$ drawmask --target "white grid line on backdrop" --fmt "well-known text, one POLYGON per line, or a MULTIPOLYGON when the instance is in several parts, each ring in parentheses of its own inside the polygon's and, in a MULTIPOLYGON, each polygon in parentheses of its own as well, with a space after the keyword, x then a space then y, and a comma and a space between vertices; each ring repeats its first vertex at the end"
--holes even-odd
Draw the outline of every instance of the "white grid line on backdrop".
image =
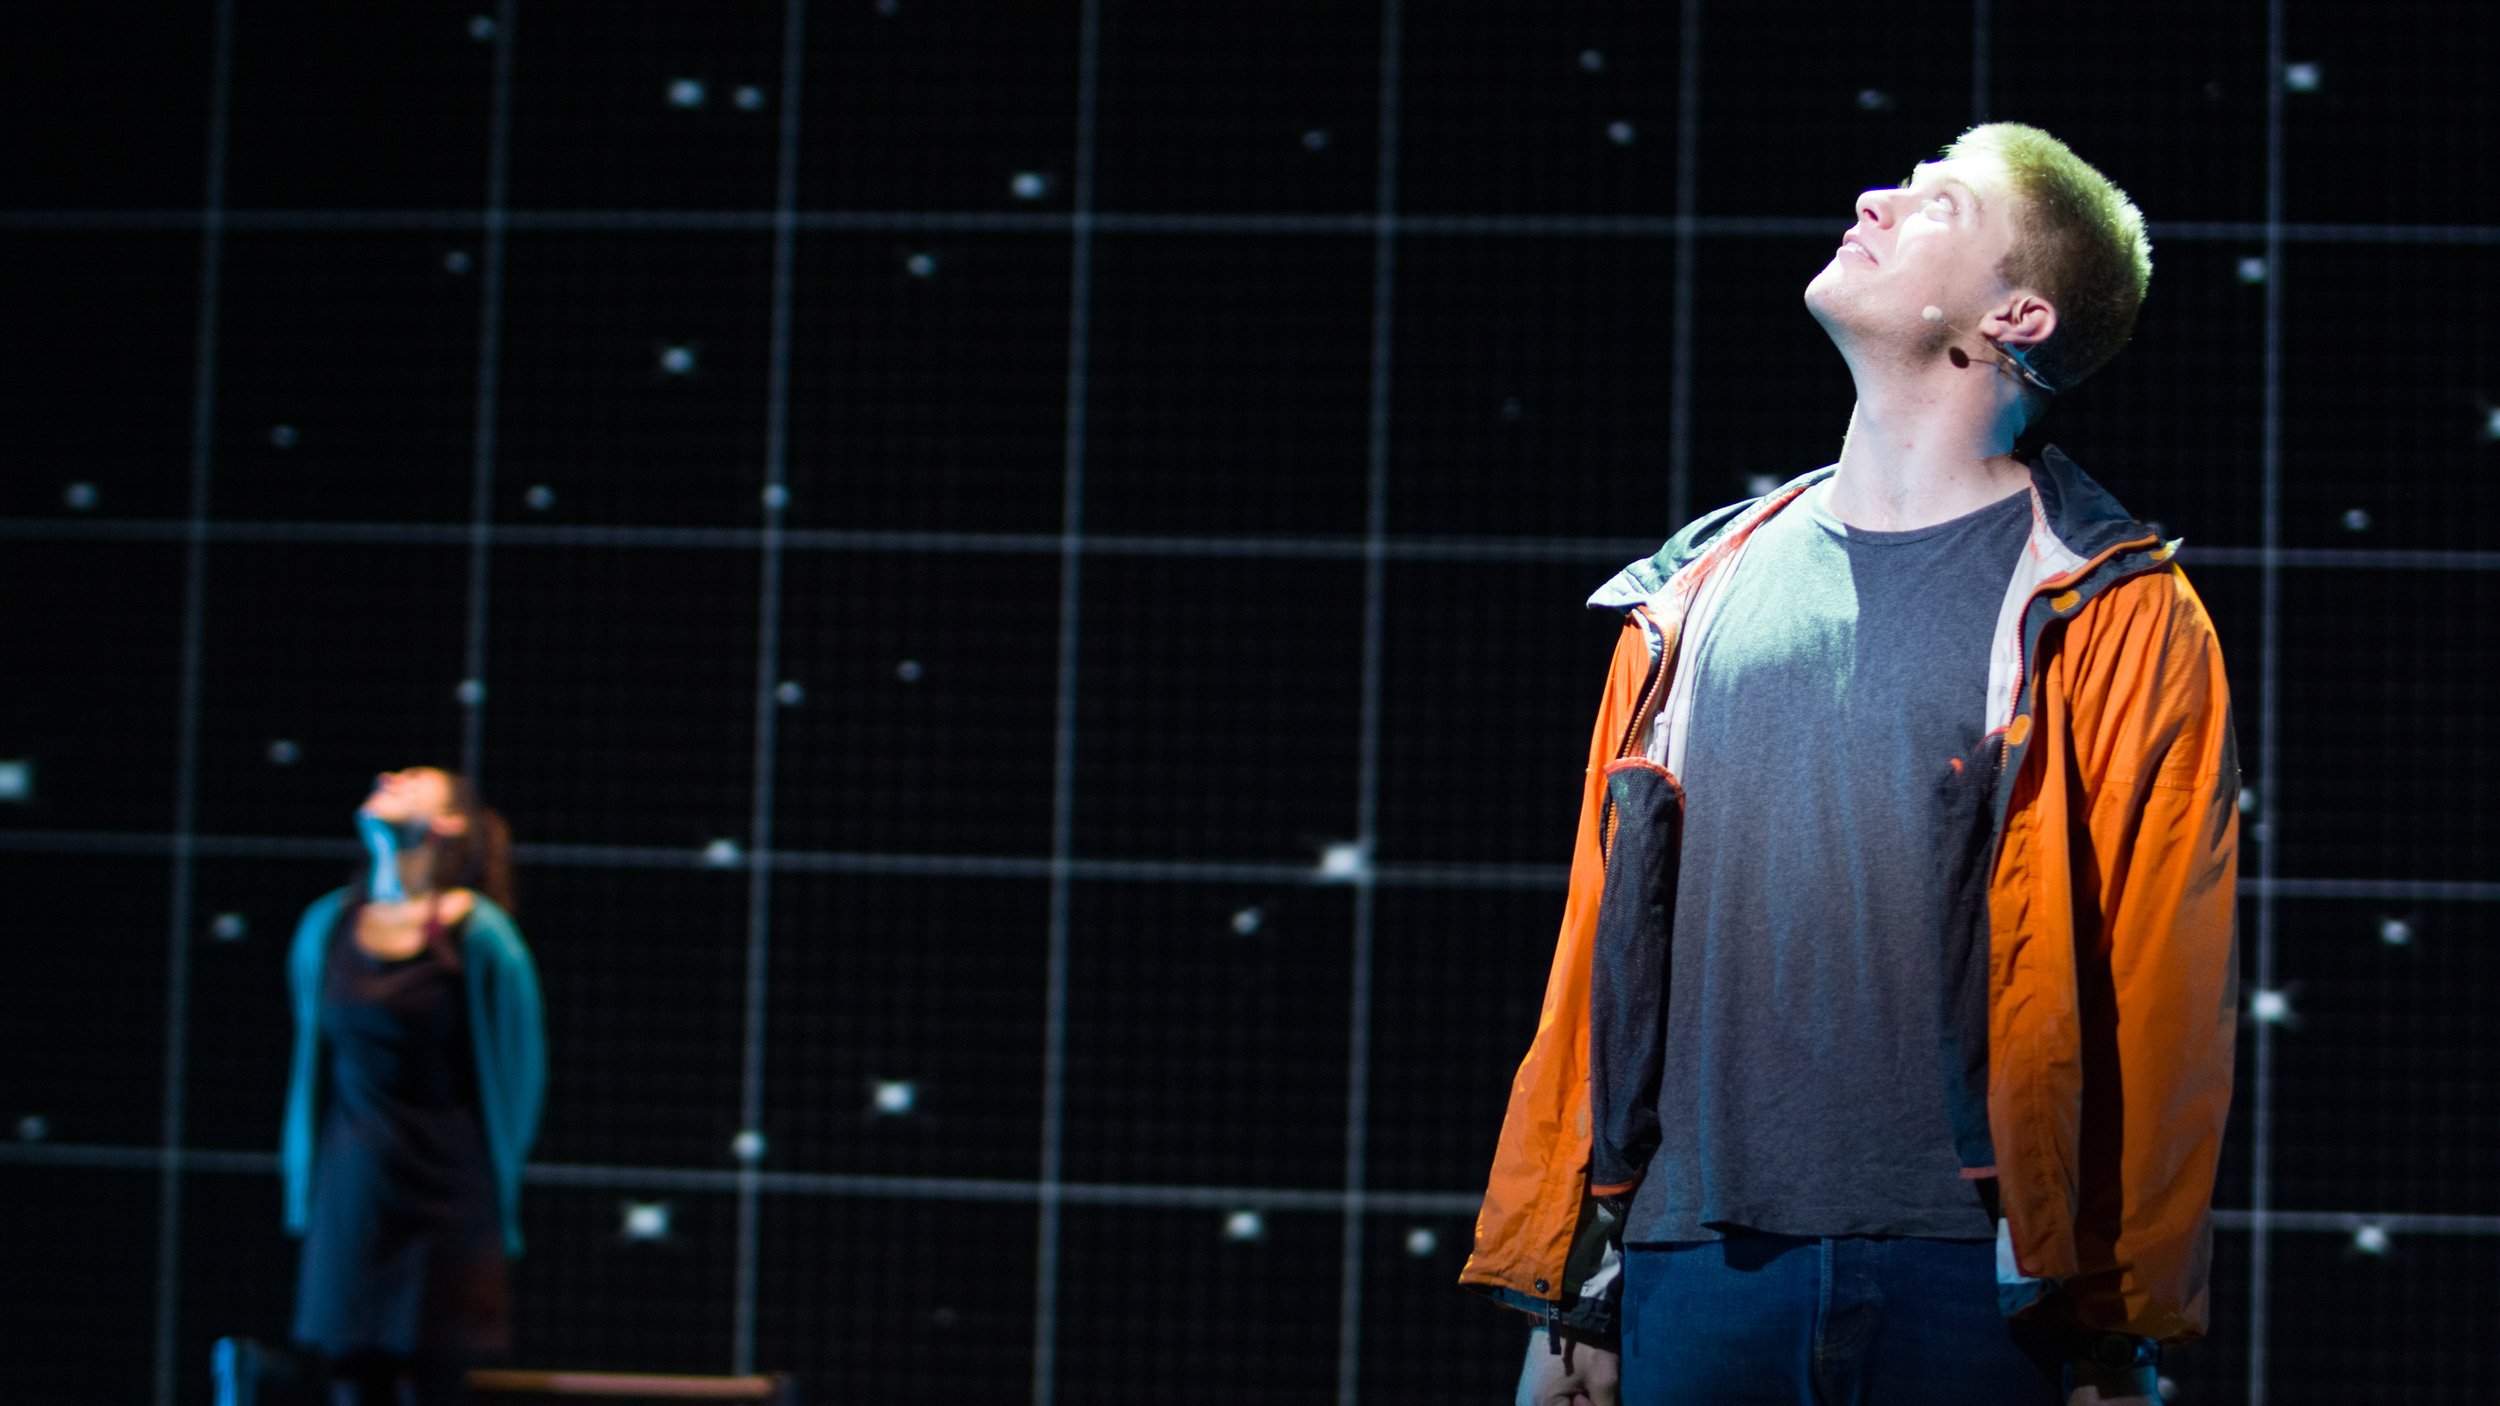
MULTIPOLYGON (((2259 675, 2259 752, 2256 771, 2257 805, 2245 832, 2253 844, 2257 874, 2255 957, 2257 992, 2276 990, 2276 904, 2272 886, 2277 864, 2274 797, 2280 748, 2278 732, 2281 512, 2281 439, 2285 18, 2283 0, 2268 0, 2265 265, 2262 358, 2262 537, 2259 675)), ((2257 1019, 2254 1024, 2249 1193, 2250 1268, 2246 1391, 2251 1406, 2263 1406, 2267 1398, 2271 1242, 2274 1021, 2257 1019)))
POLYGON ((480 249, 480 321, 474 399, 472 483, 467 562, 467 612, 463 677, 457 696, 463 708, 460 768, 473 781, 482 775, 484 702, 487 667, 495 484, 502 346, 503 288, 505 273, 505 202, 508 182, 513 70, 512 32, 516 0, 498 0, 494 17, 493 88, 488 149, 486 205, 480 249))

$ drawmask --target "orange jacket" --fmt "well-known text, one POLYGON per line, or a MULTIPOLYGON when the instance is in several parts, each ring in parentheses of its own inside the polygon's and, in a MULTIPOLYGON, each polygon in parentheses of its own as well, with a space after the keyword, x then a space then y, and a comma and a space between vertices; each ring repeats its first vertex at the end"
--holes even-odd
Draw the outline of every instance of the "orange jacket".
MULTIPOLYGON (((1987 882, 1987 1117, 2013 1270, 2059 1293, 2063 1310, 2083 1327, 2183 1342, 2206 1325, 2211 1193, 2230 1096, 2236 1027, 2235 906, 2237 764, 2222 659, 2208 614, 2164 544, 2052 447, 2033 465, 2034 530, 2010 583, 1994 652, 1987 729, 2004 750, 1993 802, 1995 847, 1987 882)), ((1602 889, 1607 766, 1679 722, 1675 668, 1707 625, 1714 587, 1756 526, 1830 469, 1697 521, 1591 600, 1627 610, 1591 742, 1568 897, 1536 1035, 1515 1077, 1463 1283, 1562 1326, 1611 1332, 1613 1213, 1589 1194, 1590 957, 1602 889)))

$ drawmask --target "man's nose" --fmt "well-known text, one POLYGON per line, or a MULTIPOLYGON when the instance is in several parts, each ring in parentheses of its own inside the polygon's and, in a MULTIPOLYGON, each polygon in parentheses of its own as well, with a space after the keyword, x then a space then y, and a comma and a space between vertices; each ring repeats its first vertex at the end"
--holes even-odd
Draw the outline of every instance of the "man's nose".
POLYGON ((1869 189, 1861 193, 1856 202, 1856 212, 1859 219, 1881 228, 1889 227, 1893 222, 1892 212, 1893 203, 1891 197, 1898 192, 1884 189, 1869 189))

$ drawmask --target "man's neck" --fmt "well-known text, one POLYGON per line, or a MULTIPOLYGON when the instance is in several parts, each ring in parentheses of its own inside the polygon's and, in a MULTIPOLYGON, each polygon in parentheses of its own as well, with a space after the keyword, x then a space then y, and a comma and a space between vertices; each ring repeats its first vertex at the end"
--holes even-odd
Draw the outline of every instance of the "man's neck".
POLYGON ((1877 531, 1912 530, 1956 518, 2002 499, 2028 484, 2028 469, 2010 453, 2023 419, 2017 396, 1977 366, 1957 369, 1938 364, 1884 376, 1853 368, 1859 391, 1837 473, 1830 482, 1827 508, 1844 523, 1877 531))

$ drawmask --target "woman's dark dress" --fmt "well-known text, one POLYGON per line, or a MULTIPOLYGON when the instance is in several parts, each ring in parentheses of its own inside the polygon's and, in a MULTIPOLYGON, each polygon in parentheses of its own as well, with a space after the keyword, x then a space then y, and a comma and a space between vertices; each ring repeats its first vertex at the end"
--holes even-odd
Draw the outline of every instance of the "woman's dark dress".
POLYGON ((480 1118, 465 978, 455 959, 460 929, 432 933, 418 955, 388 962, 369 955, 354 941, 359 904, 346 905, 329 943, 319 1010, 320 1038, 325 1046, 321 1106, 295 1328, 297 1340, 329 1356, 368 1352, 472 1357, 505 1349, 509 1335, 508 1275, 492 1168, 480 1118))

